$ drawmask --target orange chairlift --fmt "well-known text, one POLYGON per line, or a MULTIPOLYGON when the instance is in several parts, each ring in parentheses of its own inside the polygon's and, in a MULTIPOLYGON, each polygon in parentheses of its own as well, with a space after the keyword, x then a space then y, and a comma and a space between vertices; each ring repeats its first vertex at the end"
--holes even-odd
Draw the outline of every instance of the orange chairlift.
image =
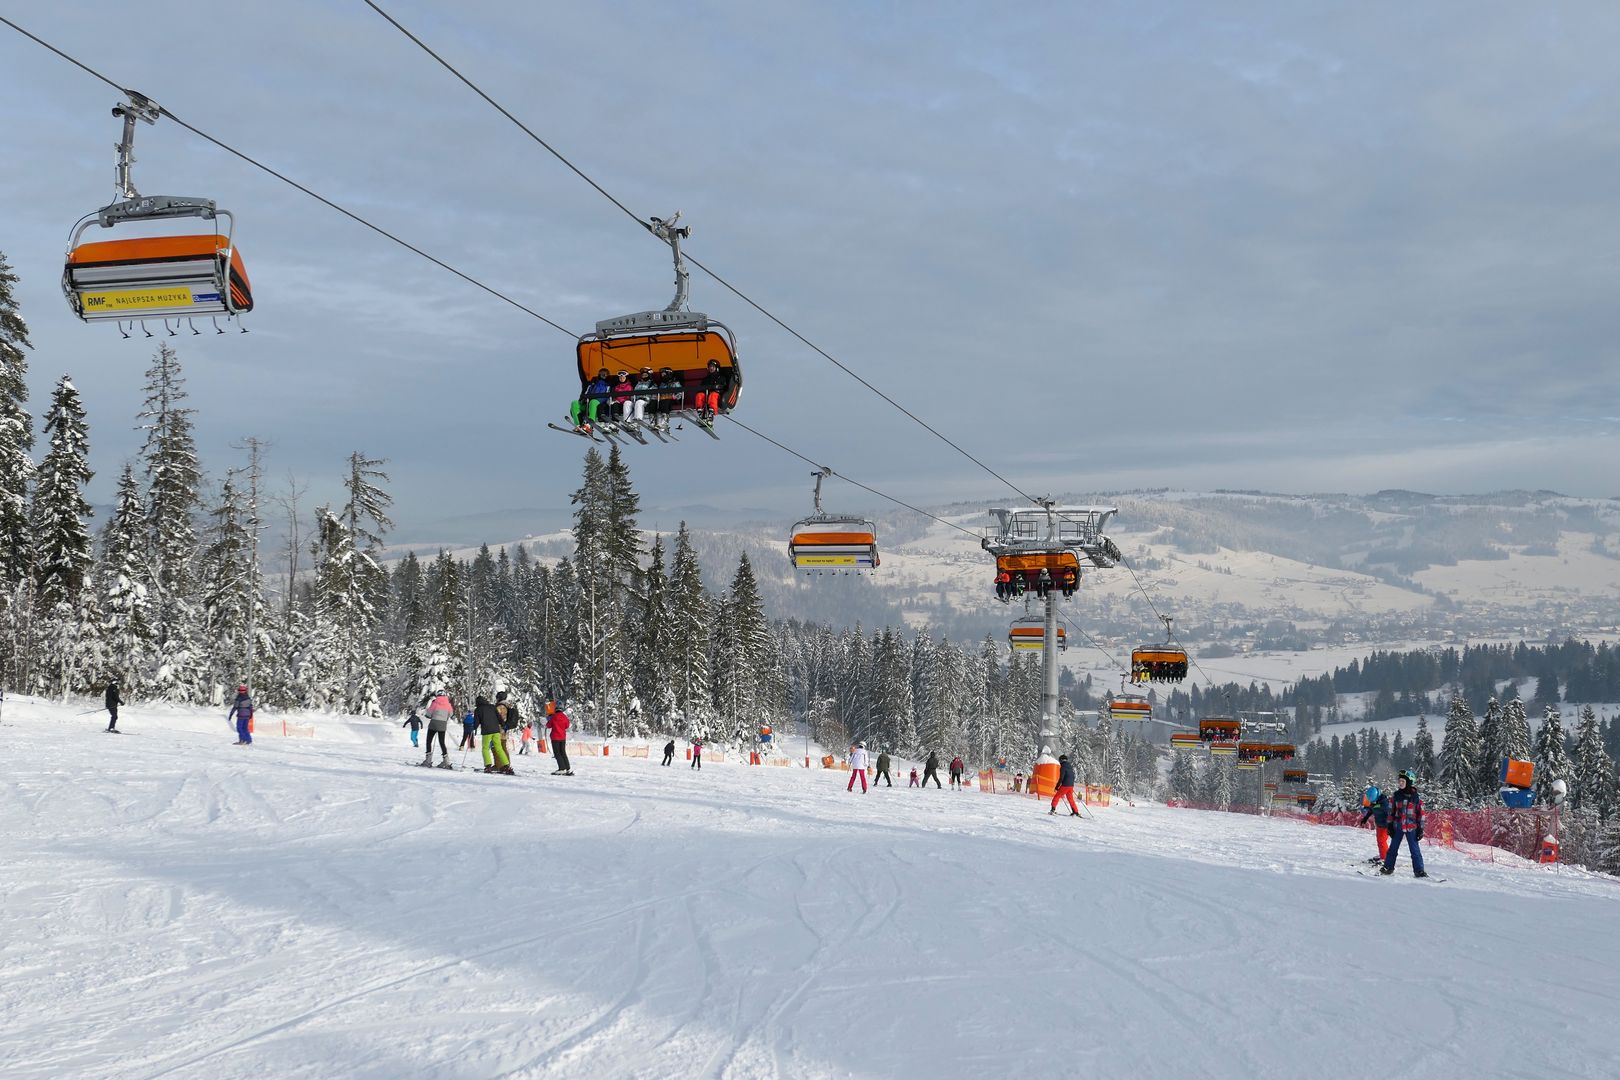
MULTIPOLYGON (((1012 621, 1009 627, 1008 637, 1011 647, 1015 650, 1038 650, 1044 648, 1045 636, 1045 619, 1037 616, 1027 616, 1012 621)), ((1058 622, 1056 630, 1057 643, 1059 651, 1067 651, 1067 637, 1065 624, 1058 622)))
POLYGON ((794 569, 822 572, 858 572, 875 570, 880 564, 873 522, 863 518, 825 513, 822 507, 820 495, 822 480, 835 474, 830 468, 824 467, 815 472, 814 514, 794 524, 787 549, 794 569))
POLYGON ((1110 718, 1117 721, 1146 721, 1152 719, 1151 702, 1145 697, 1124 692, 1113 697, 1110 703, 1110 718))
POLYGON ((161 319, 172 337, 183 322, 197 335, 194 317, 209 316, 217 333, 224 334, 217 318, 232 319, 253 309, 252 293, 239 250, 234 247, 234 216, 209 199, 160 195, 142 196, 132 181, 133 147, 136 121, 153 124, 163 111, 147 97, 129 90, 129 102, 115 106, 111 112, 124 123, 115 172, 117 200, 80 219, 71 233, 61 285, 72 310, 83 322, 114 321, 126 339, 138 322, 147 337, 155 336, 146 327, 147 319, 161 319), (226 221, 225 232, 135 237, 81 243, 83 233, 93 222, 108 230, 116 226, 166 222, 183 218, 226 221))
POLYGON ((1131 662, 1131 677, 1133 682, 1141 683, 1154 682, 1181 682, 1188 674, 1189 661, 1186 652, 1172 642, 1171 626, 1173 617, 1158 615, 1166 626, 1167 639, 1164 644, 1145 647, 1133 650, 1131 662))
POLYGON ((996 558, 996 597, 1004 602, 1034 594, 1043 598, 1054 590, 1071 597, 1081 581, 1081 557, 1097 568, 1110 568, 1120 560, 1119 550, 1102 531, 1117 508, 1042 504, 1031 507, 990 509, 1000 522, 995 534, 981 538, 981 546, 996 558))
POLYGON ((1172 750, 1201 750, 1205 745, 1199 734, 1192 732, 1176 732, 1171 734, 1170 739, 1172 750))
POLYGON ((689 279, 679 242, 690 235, 690 227, 678 226, 679 212, 669 219, 652 218, 646 228, 670 247, 674 263, 676 292, 664 309, 644 311, 599 321, 594 331, 581 336, 576 347, 577 371, 581 386, 579 411, 570 415, 572 427, 549 426, 593 438, 600 434, 614 441, 624 434, 645 445, 649 434, 663 441, 672 441, 671 419, 683 417, 717 440, 713 422, 716 415, 729 414, 736 406, 743 383, 732 331, 704 313, 687 310, 689 279), (631 391, 613 391, 621 372, 635 383, 631 391), (599 378, 609 381, 609 389, 600 389, 599 378))
POLYGON ((1242 725, 1240 720, 1227 717, 1204 717, 1199 720, 1198 738, 1211 746, 1230 746, 1235 750, 1241 734, 1242 725))

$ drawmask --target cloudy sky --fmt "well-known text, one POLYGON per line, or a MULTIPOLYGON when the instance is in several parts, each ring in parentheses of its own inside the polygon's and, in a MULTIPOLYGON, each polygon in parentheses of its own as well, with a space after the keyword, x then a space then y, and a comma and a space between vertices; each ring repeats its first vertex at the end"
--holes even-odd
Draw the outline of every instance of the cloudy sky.
MULTIPOLYGON (((385 6, 642 216, 684 211, 695 255, 1029 492, 1211 486, 1299 491, 1558 489, 1575 495, 1620 496, 1620 212, 1620 8, 1599 4, 1160 4, 546 3, 391 0, 385 6)), ((329 497, 350 449, 388 458, 407 538, 433 540, 436 524, 483 511, 565 506, 585 443, 545 428, 576 391, 571 339, 446 274, 178 128, 162 121, 138 133, 136 183, 146 192, 212 196, 233 212, 258 303, 245 336, 178 338, 209 471, 236 463, 231 443, 250 433, 273 438, 272 474, 298 473, 329 497)), ((359 1, 196 4, 28 3, 0 0, 0 13, 218 136, 580 332, 600 318, 667 303, 671 274, 662 248, 359 1)), ((21 277, 37 412, 59 373, 72 372, 90 411, 98 503, 141 438, 132 427, 152 343, 73 320, 58 289, 62 250, 73 220, 112 198, 113 91, 0 26, 0 247, 21 277)), ((1007 497, 1006 489, 699 273, 691 301, 736 329, 747 381, 738 417, 836 469, 911 501, 1007 497)), ((654 518, 696 503, 787 512, 809 506, 805 465, 725 424, 723 438, 630 450, 633 473, 654 518)), ((871 496, 844 487, 832 504, 883 510, 871 496)))

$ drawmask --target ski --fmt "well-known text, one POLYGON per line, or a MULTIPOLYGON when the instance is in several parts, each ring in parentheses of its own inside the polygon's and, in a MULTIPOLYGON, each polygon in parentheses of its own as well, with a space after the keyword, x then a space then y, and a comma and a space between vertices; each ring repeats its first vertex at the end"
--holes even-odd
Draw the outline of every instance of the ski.
POLYGON ((714 428, 711 420, 706 420, 698 416, 694 416, 692 420, 696 427, 703 431, 718 442, 720 438, 714 428))
POLYGON ((562 426, 548 421, 547 426, 554 430, 568 434, 576 435, 585 438, 589 439, 594 442, 598 441, 593 433, 584 429, 579 429, 562 426))
POLYGON ((619 425, 619 430, 628 435, 639 443, 644 446, 648 444, 646 439, 640 431, 640 425, 633 421, 622 421, 619 425))
POLYGON ((1405 876, 1417 881, 1425 881, 1441 883, 1445 883, 1448 879, 1432 874, 1425 875, 1422 879, 1409 874, 1405 875, 1395 874, 1383 875, 1376 869, 1366 869, 1358 868, 1354 872, 1360 876, 1372 878, 1405 876))

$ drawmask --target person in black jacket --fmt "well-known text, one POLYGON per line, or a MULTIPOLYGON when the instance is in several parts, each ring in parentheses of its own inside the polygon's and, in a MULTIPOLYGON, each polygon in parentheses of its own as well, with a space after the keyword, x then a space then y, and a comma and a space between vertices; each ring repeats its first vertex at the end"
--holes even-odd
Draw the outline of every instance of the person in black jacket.
POLYGON ((109 714, 109 724, 105 731, 117 733, 116 725, 118 717, 118 709, 122 702, 116 680, 109 680, 105 693, 105 707, 109 714))
POLYGON ((675 740, 672 739, 667 742, 663 752, 663 759, 661 765, 670 767, 676 748, 675 740))
POLYGON ((937 753, 931 751, 925 761, 922 785, 925 789, 927 783, 930 778, 934 781, 937 789, 942 787, 937 774, 939 764, 937 753))
POLYGON ((1410 853, 1415 877, 1427 877, 1419 845, 1424 833, 1422 800, 1415 786, 1416 777, 1412 770, 1402 770, 1398 775, 1399 786, 1390 803, 1388 832, 1390 837, 1389 849, 1380 871, 1384 875, 1393 874, 1401 840, 1405 837, 1410 853))
POLYGON ((481 696, 477 696, 474 714, 483 738, 482 750, 486 773, 496 772, 508 775, 515 775, 505 749, 501 714, 494 705, 481 696))
POLYGON ((1076 781, 1076 772, 1067 755, 1059 755, 1060 772, 1056 788, 1053 796, 1049 813, 1055 815, 1060 799, 1066 797, 1072 816, 1081 816, 1074 797, 1074 788, 1076 781))
POLYGON ((697 399, 700 420, 711 424, 730 386, 731 380, 731 371, 722 368, 718 360, 710 360, 706 373, 700 383, 697 399))

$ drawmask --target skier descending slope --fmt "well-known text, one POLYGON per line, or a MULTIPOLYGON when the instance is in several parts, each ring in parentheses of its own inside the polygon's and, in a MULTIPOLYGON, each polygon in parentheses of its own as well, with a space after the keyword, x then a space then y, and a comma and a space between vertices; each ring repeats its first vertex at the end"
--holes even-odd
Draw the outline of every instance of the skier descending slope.
POLYGON ((482 696, 477 696, 475 702, 475 713, 483 740, 482 754, 485 765, 484 772, 514 775, 505 747, 505 734, 503 728, 503 718, 500 709, 482 696))
POLYGON ((236 698, 228 715, 227 720, 234 719, 239 738, 234 745, 251 745, 252 737, 250 726, 254 711, 247 685, 239 685, 236 698))
POLYGON ((933 780, 937 789, 941 787, 937 772, 939 765, 938 754, 931 750, 925 762, 922 785, 925 789, 929 779, 933 780))
POLYGON ((105 707, 109 714, 109 724, 105 731, 117 733, 116 725, 118 709, 122 702, 117 681, 109 680, 105 693, 105 707))
POLYGON ((450 699, 442 690, 437 690, 429 696, 427 707, 428 727, 426 753, 420 765, 429 767, 432 763, 432 753, 433 742, 436 736, 439 743, 441 758, 440 768, 450 769, 446 745, 446 733, 449 720, 454 711, 450 699))
POLYGON ((1066 797, 1072 816, 1081 816, 1073 794, 1076 781, 1076 775, 1074 767, 1067 755, 1059 755, 1060 773, 1049 811, 1049 814, 1055 815, 1060 800, 1066 797))
POLYGON ((413 708, 401 727, 408 727, 413 748, 419 746, 419 733, 423 724, 413 708))
POLYGON ((1419 845, 1423 835, 1423 809, 1421 797, 1415 787, 1415 773, 1410 769, 1399 772, 1398 788, 1391 800, 1389 815, 1389 849, 1379 873, 1392 875, 1402 839, 1406 840, 1411 857, 1415 877, 1427 877, 1419 845))

